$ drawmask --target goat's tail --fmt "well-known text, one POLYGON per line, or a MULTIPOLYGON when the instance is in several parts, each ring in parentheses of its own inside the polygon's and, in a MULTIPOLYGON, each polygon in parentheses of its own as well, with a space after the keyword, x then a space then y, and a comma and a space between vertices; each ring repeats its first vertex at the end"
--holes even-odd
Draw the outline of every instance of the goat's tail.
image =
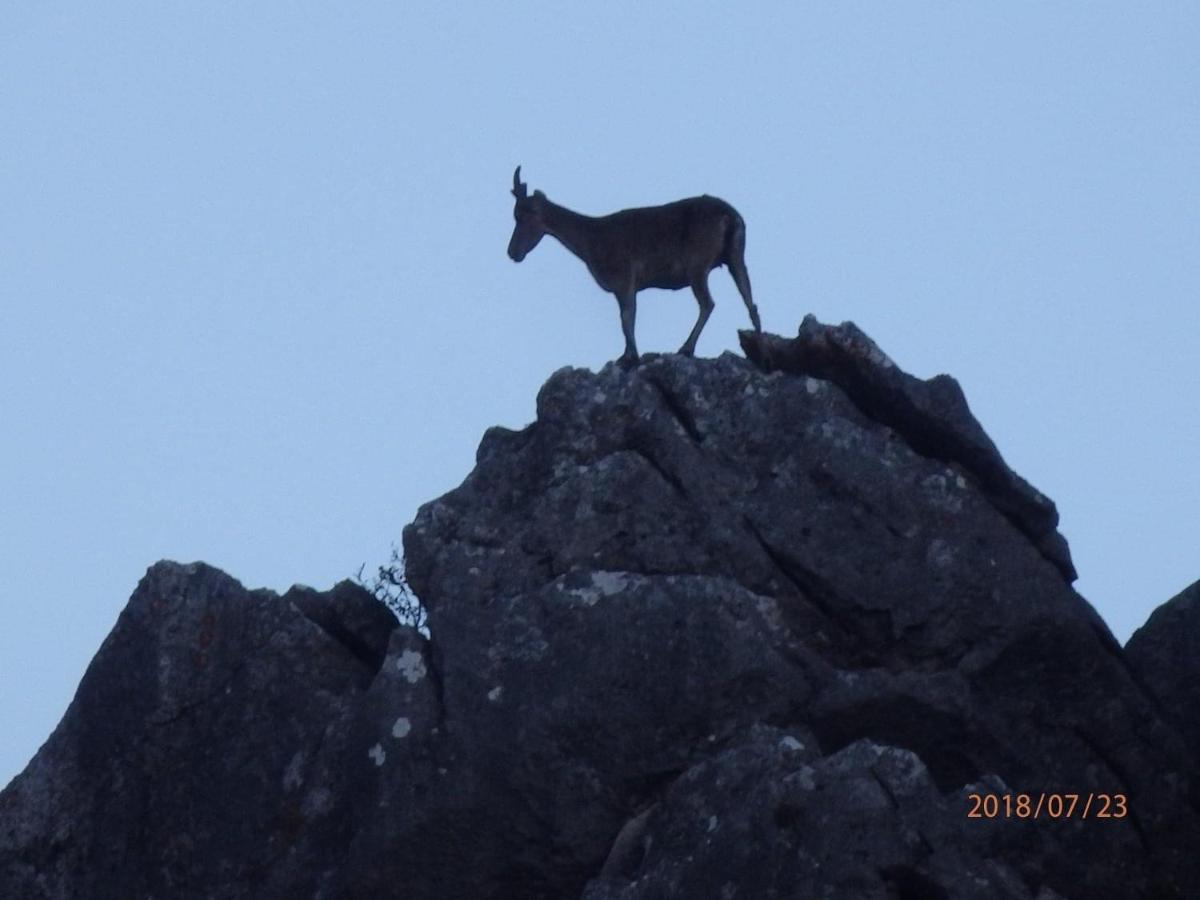
POLYGON ((753 301, 749 277, 744 260, 745 246, 745 224, 740 214, 733 210, 730 229, 727 231, 725 256, 730 272, 747 308, 753 325, 756 332, 761 332, 761 323, 757 308, 753 301))

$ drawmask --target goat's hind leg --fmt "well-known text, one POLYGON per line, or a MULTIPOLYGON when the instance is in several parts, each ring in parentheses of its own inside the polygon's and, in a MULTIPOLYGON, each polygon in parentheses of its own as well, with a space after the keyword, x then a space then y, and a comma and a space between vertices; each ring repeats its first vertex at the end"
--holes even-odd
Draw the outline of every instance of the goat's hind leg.
POLYGON ((686 356, 693 356, 698 338, 710 315, 715 305, 707 285, 707 273, 692 279, 691 285, 699 306, 699 316, 690 334, 678 352, 686 356))
POLYGON ((750 281, 743 257, 744 251, 744 237, 741 241, 737 242, 728 260, 728 268, 749 313, 754 328, 757 333, 762 331, 758 310, 752 299, 750 281))

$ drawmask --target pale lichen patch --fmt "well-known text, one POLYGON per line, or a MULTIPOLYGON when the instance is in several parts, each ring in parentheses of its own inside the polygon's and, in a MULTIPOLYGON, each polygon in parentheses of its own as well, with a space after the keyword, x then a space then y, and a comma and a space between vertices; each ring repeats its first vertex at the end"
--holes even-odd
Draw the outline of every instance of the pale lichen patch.
POLYGON ((569 590, 570 595, 586 606, 594 606, 600 599, 620 593, 625 590, 628 582, 628 574, 621 572, 601 570, 590 573, 591 584, 584 587, 569 590))
POLYGON ((411 732, 412 728, 411 721, 406 717, 401 716, 397 718, 392 728, 392 737, 399 739, 405 738, 411 732))
POLYGON ((593 571, 591 575, 593 585, 604 596, 610 596, 624 590, 627 582, 627 577, 625 573, 606 571, 593 571))
POLYGON ((370 748, 367 754, 374 762, 377 767, 381 767, 384 763, 386 759, 386 753, 381 744, 377 743, 370 748))
POLYGON ((796 752, 805 750, 805 744, 793 736, 786 735, 780 739, 780 745, 787 750, 796 752))
POLYGON ((427 670, 423 657, 419 652, 410 649, 404 651, 397 660, 396 667, 407 681, 414 684, 425 677, 427 670))
POLYGON ((814 771, 812 767, 806 764, 796 772, 794 777, 802 789, 810 791, 815 789, 816 784, 814 776, 814 771))

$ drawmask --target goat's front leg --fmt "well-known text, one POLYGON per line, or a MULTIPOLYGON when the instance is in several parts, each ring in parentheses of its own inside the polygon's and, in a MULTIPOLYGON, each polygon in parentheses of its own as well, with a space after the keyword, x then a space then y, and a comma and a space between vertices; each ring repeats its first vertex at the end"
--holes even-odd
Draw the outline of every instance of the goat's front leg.
POLYGON ((636 300, 636 291, 632 290, 617 295, 620 311, 621 323, 626 345, 625 350, 618 362, 626 368, 637 365, 639 358, 635 338, 636 300))
POLYGON ((679 351, 681 355, 690 356, 694 355, 696 342, 715 305, 707 286, 707 273, 692 279, 692 288, 699 305, 699 316, 691 332, 679 351))

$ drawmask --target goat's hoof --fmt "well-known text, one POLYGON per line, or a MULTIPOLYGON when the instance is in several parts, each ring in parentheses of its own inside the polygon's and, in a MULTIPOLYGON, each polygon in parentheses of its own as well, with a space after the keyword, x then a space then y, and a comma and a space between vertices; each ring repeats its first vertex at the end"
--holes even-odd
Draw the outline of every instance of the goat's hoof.
POLYGON ((632 354, 625 353, 617 361, 618 365, 624 369, 631 369, 639 365, 640 360, 637 354, 632 354))
POLYGON ((694 348, 685 345, 679 349, 678 354, 687 357, 694 357, 694 348))

